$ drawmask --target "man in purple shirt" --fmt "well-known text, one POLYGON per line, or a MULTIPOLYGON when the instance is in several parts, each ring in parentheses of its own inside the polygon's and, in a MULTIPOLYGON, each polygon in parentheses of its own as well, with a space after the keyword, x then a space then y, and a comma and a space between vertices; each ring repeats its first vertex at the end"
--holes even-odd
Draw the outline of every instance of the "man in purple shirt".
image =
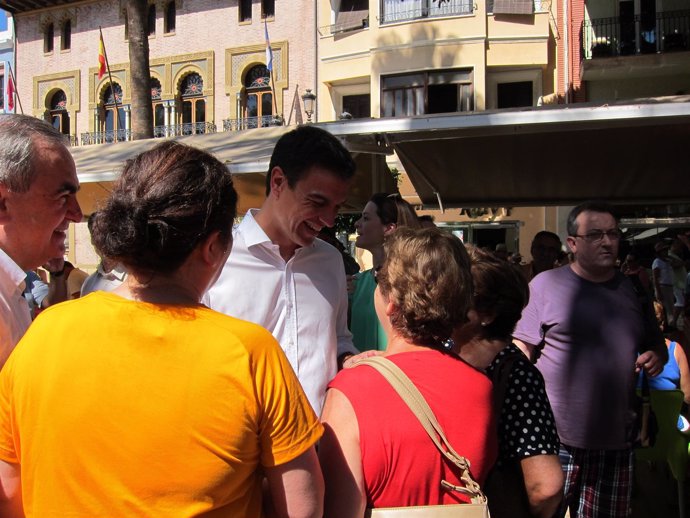
POLYGON ((537 365, 544 377, 548 396, 552 406, 561 443, 560 456, 565 475, 565 503, 570 509, 570 518, 629 517, 633 458, 630 433, 634 419, 633 404, 636 370, 643 369, 652 376, 660 372, 667 358, 663 337, 657 327, 652 325, 631 283, 616 267, 620 234, 612 208, 606 204, 588 202, 574 208, 568 218, 568 245, 576 257, 572 264, 541 273, 530 282, 530 300, 514 333, 515 340, 531 357, 537 352, 537 365), (540 355, 536 350, 543 345, 540 355))

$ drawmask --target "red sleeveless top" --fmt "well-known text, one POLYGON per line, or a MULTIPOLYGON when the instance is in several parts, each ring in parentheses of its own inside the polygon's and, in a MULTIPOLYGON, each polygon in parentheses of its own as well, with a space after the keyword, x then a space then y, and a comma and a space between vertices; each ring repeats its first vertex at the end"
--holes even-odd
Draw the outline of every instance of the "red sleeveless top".
MULTIPOLYGON (((455 492, 449 492, 441 486, 441 479, 457 485, 463 485, 459 479, 459 470, 442 456, 412 412, 385 379, 371 367, 364 365, 340 371, 328 386, 342 392, 352 404, 358 421, 364 478, 367 498, 367 507, 391 507, 421 505, 451 504, 469 500, 455 492)), ((489 378, 455 356, 430 349, 386 356, 406 373, 425 398, 454 449, 470 461, 472 476, 482 485, 497 456, 497 441, 492 404, 492 386, 489 378)))

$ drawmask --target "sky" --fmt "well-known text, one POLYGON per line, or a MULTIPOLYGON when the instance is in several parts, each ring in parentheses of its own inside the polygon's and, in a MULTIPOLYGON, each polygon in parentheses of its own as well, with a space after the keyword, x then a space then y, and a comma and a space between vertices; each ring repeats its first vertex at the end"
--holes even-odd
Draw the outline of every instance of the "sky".
POLYGON ((7 28, 7 19, 5 11, 1 10, 0 11, 0 32, 6 30, 7 28))

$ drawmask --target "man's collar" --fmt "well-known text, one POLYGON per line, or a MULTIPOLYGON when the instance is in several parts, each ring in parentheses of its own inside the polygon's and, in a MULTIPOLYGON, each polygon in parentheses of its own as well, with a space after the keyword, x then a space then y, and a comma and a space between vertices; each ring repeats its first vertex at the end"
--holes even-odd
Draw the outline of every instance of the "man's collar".
POLYGON ((255 217, 259 212, 260 209, 250 209, 244 217, 240 225, 241 231, 247 248, 265 243, 271 243, 270 239, 259 223, 257 222, 255 217))
POLYGON ((4 252, 4 250, 0 249, 0 283, 2 283, 3 291, 15 288, 22 292, 24 291, 25 285, 26 274, 14 261, 11 257, 4 252))

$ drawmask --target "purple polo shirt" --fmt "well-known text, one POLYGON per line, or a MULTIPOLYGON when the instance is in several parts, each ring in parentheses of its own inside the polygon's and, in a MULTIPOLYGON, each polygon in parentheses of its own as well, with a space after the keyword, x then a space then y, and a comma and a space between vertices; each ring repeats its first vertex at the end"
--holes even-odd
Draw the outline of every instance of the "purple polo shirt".
POLYGON ((602 283, 590 282, 576 275, 569 265, 538 274, 530 283, 530 300, 514 333, 515 338, 530 344, 538 344, 542 338, 542 325, 553 326, 547 331, 544 350, 536 365, 544 377, 548 396, 554 412, 558 433, 562 444, 587 449, 625 449, 630 447, 626 439, 626 432, 632 421, 631 406, 635 382, 634 372, 636 355, 642 343, 653 344, 654 337, 646 337, 641 305, 629 280, 619 272, 609 281, 602 283))

